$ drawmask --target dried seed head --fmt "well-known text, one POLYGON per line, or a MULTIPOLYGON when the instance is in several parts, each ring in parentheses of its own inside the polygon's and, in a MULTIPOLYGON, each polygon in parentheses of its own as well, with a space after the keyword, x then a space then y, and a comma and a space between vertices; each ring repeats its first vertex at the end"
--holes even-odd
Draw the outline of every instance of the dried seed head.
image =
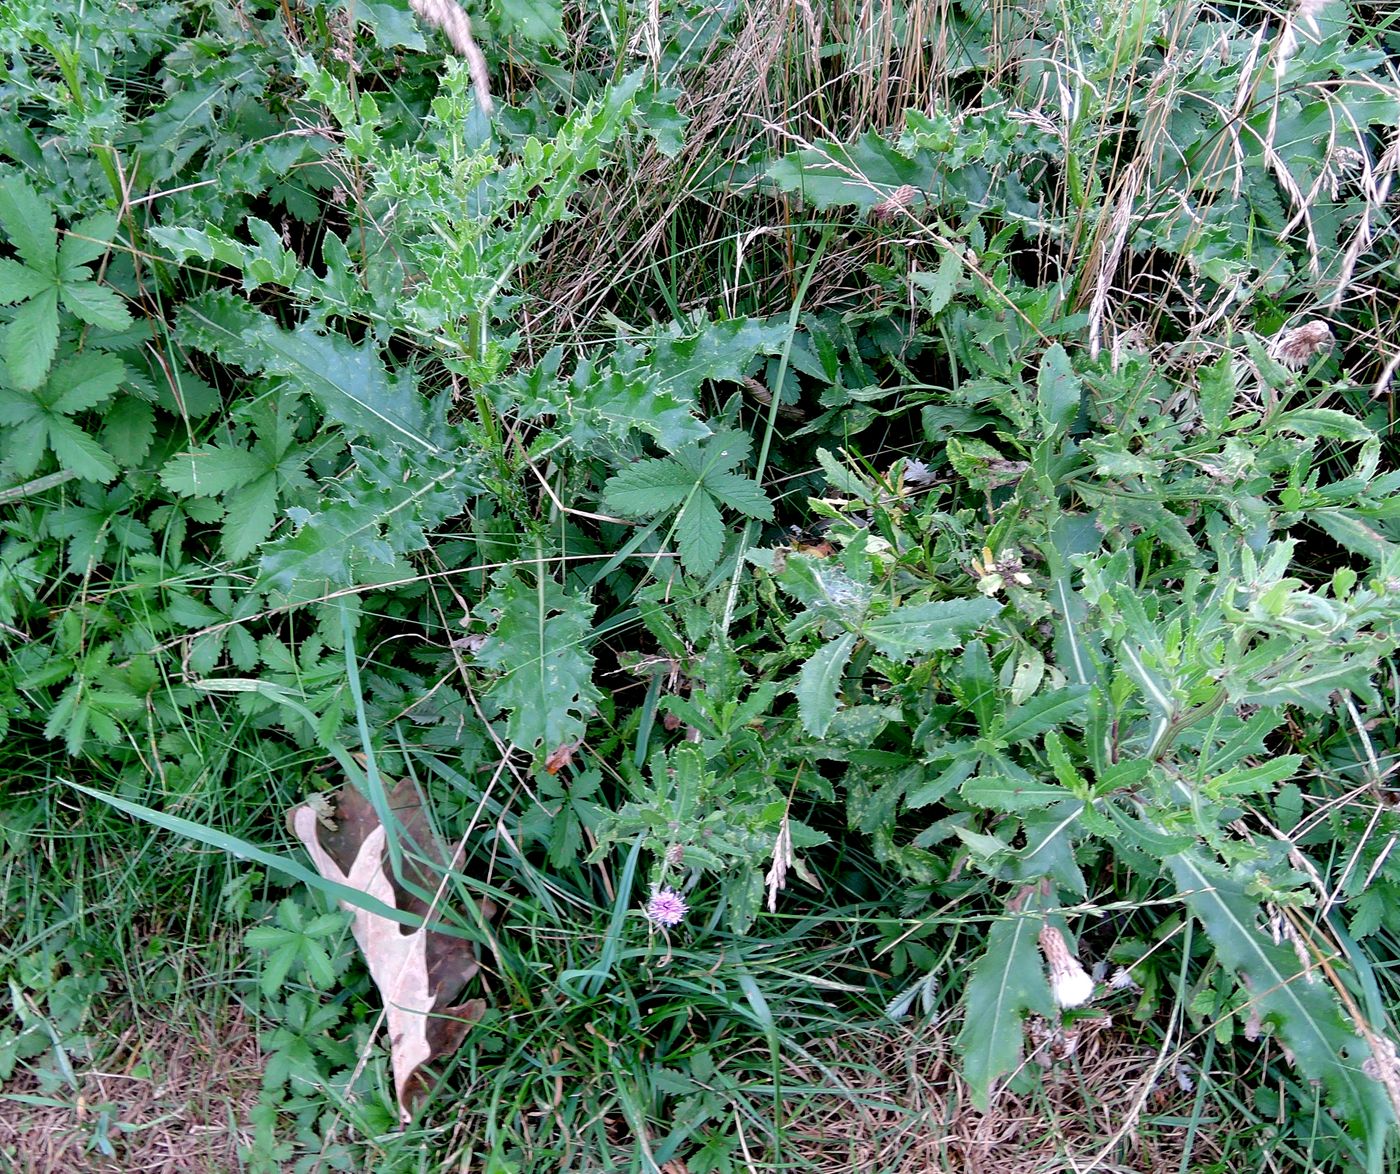
POLYGON ((898 188, 885 199, 874 205, 870 211, 870 218, 873 223, 886 223, 894 220, 899 212, 911 206, 918 193, 916 187, 906 184, 898 188))
POLYGON ((1040 930, 1039 943, 1047 964, 1052 993, 1057 1005, 1063 1008, 1076 1007, 1086 1003, 1093 993, 1094 985, 1093 979, 1070 952, 1063 936, 1057 928, 1047 924, 1040 930))
POLYGON ((489 77, 485 58, 472 35, 470 20, 467 14, 455 0, 409 0, 410 8, 426 22, 442 31, 457 54, 467 61, 478 105, 488 115, 493 111, 493 105, 489 88, 489 77))
POLYGON ((1333 342, 1333 335, 1327 323, 1320 320, 1315 320, 1282 332, 1275 338, 1270 348, 1272 356, 1283 365, 1291 370, 1298 370, 1306 366, 1312 358, 1331 349, 1333 342))

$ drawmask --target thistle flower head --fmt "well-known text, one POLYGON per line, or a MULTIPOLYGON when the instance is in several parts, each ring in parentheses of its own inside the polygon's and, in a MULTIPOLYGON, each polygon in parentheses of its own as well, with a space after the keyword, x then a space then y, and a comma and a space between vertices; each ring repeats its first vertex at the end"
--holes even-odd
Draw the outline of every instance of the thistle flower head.
POLYGON ((1333 343, 1333 335, 1327 323, 1320 320, 1314 320, 1280 333, 1273 341, 1270 348, 1273 357, 1284 366, 1292 370, 1298 370, 1306 366, 1313 357, 1330 349, 1333 343))
POLYGON ((1040 946, 1048 967, 1052 994, 1058 1006, 1064 1008, 1077 1007, 1088 1001, 1094 990, 1094 981, 1070 952, 1063 936, 1057 928, 1048 924, 1042 927, 1039 937, 1040 946))
POLYGON ((655 925, 666 928, 673 927, 681 922, 688 911, 688 906, 680 894, 669 888, 659 888, 653 892, 644 909, 646 918, 655 925))

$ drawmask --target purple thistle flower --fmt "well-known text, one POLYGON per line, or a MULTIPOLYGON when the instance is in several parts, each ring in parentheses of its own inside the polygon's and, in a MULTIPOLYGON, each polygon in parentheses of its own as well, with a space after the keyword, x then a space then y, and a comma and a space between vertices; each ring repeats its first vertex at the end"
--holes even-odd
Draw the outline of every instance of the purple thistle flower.
POLYGON ((644 909, 645 915, 653 924, 668 928, 679 924, 684 918, 688 910, 686 903, 680 894, 670 888, 661 888, 653 892, 644 909))

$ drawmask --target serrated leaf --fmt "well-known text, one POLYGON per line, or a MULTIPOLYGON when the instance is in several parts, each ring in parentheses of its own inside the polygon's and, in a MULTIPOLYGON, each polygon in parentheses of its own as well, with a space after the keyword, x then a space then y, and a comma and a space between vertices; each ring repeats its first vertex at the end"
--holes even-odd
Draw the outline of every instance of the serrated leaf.
POLYGON ((704 574, 713 569, 718 562, 723 546, 725 531, 723 520, 711 496, 702 490, 697 490, 677 516, 674 527, 681 560, 686 570, 693 574, 704 574))
POLYGON ((541 756, 566 743, 577 743, 583 736, 586 719, 594 712, 599 694, 592 681, 594 657, 588 650, 594 604, 545 578, 533 584, 510 571, 487 597, 484 608, 499 611, 496 627, 476 655, 477 663, 502 673, 486 692, 487 699, 506 712, 503 735, 512 744, 541 756))
POLYGON ((53 273, 58 243, 55 217, 52 207, 19 175, 10 175, 0 182, 0 224, 27 265, 40 273, 53 273))
POLYGON ((217 496, 246 485, 269 472, 268 460, 264 454, 233 446, 221 446, 210 443, 173 457, 162 467, 159 476, 166 488, 183 496, 217 496))
POLYGON ((771 521, 774 515, 773 505, 756 481, 738 474, 725 472, 714 472, 705 477, 704 486, 720 503, 749 517, 771 521))
POLYGON ((10 258, 2 258, 0 262, 0 304, 9 305, 24 301, 53 286, 55 280, 49 275, 38 272, 10 258))
POLYGON ((291 331, 282 330, 272 319, 231 295, 213 294, 185 303, 180 314, 182 336, 191 344, 251 371, 288 377, 298 389, 311 395, 329 418, 345 427, 350 434, 374 437, 378 443, 401 443, 437 455, 442 451, 432 438, 433 429, 426 403, 409 375, 390 376, 372 340, 356 346, 343 336, 318 334, 308 322, 291 331))
POLYGON ((963 1059, 963 1075, 970 1089, 973 1106, 984 1114, 990 1106, 995 1082, 1020 1067, 1023 1049, 1024 1017, 1029 1011, 1050 1017, 1056 1010, 1036 944, 1043 917, 1037 913, 1014 913, 994 922, 988 934, 987 947, 968 981, 964 1001, 964 1021, 956 1046, 963 1059))
POLYGON ((1023 705, 1015 707, 1006 714, 1005 721, 997 737, 1005 745, 1012 745, 1032 739, 1047 731, 1069 723, 1078 723, 1083 719, 1090 690, 1088 686, 1070 686, 1034 697, 1023 705))
POLYGON ((224 552, 230 559, 241 561, 253 552, 267 537, 275 524, 277 516, 278 482, 275 473, 267 472, 250 483, 229 493, 225 501, 226 517, 222 530, 222 543, 224 552))
POLYGON ((795 690, 799 706, 799 716, 807 732, 817 738, 824 737, 837 711, 837 696, 847 666, 858 638, 855 633, 846 632, 822 647, 810 656, 801 669, 795 690))
POLYGON ((1298 957, 1291 947, 1273 944, 1258 928, 1261 911, 1257 902, 1247 895, 1246 885, 1215 863, 1190 850, 1165 860, 1190 910, 1205 928, 1220 961, 1234 973, 1249 996, 1251 1008, 1264 1022, 1273 1024, 1279 1038, 1289 1049, 1302 1076, 1325 1085, 1330 1103, 1354 1131, 1379 1147, 1395 1118, 1382 1083, 1365 1075, 1362 1069, 1371 1053, 1368 1044, 1344 1022, 1334 994, 1320 971, 1314 977, 1300 972, 1298 957))
POLYGON ((152 405, 133 395, 126 395, 118 398, 105 414, 103 420, 102 443, 122 467, 136 468, 145 457, 154 439, 155 419, 152 405))
POLYGON ((107 483, 117 476, 118 466, 97 441, 68 419, 61 417, 50 417, 47 424, 49 442, 61 467, 74 473, 84 480, 107 483))
POLYGON ((497 10, 501 20, 509 32, 520 35, 527 41, 558 46, 563 45, 561 5, 553 0, 497 0, 497 10))
POLYGON ((790 154, 770 165, 767 176, 782 190, 800 194, 805 203, 820 210, 843 205, 867 209, 888 198, 905 184, 923 191, 929 184, 928 164, 922 160, 904 156, 872 130, 850 145, 824 141, 816 143, 813 148, 790 154))
POLYGON ((89 409, 106 400, 119 388, 126 374, 126 368, 121 360, 112 355, 95 352, 86 352, 58 365, 49 378, 47 392, 51 408, 65 415, 89 409))
POLYGON ((1201 367, 1198 374, 1199 393, 1198 397, 1203 422, 1208 431, 1218 434, 1227 423, 1236 398, 1238 378, 1232 355, 1227 352, 1215 362, 1201 367))
POLYGON ((1019 780, 992 771, 981 773, 965 782, 959 792, 966 801, 979 807, 1001 812, 1012 813, 1042 809, 1067 799, 1073 799, 1073 795, 1062 786, 1034 779, 1019 780))
POLYGON ((43 381, 53 360, 59 336, 58 289, 52 286, 23 304, 5 332, 4 354, 11 381, 18 387, 28 391, 37 388, 43 381))
POLYGON ((607 481, 604 488, 603 505, 606 510, 623 517, 644 518, 681 506, 697 489, 697 479, 687 470, 670 459, 645 459, 626 466, 607 481))
POLYGON ((1060 344, 1055 342, 1043 355, 1037 378, 1037 410, 1041 420, 1053 434, 1068 429, 1078 414, 1082 392, 1080 381, 1074 373, 1068 356, 1060 344))
POLYGON ((910 276, 914 285, 924 293, 922 308, 931 316, 936 316, 944 310, 952 299, 962 275, 962 258, 952 248, 943 250, 938 266, 933 272, 917 271, 910 276))
POLYGON ((72 224, 67 230, 58 252, 58 268, 65 269, 87 264, 99 258, 107 252, 118 228, 118 219, 113 213, 101 213, 72 224))
POLYGON ((990 733, 998 713, 998 694, 997 685, 985 644, 979 640, 968 645, 958 663, 958 668, 951 683, 957 698, 975 716, 980 731, 985 734, 990 733))
POLYGON ((884 616, 867 620, 861 632, 884 656, 904 659, 938 650, 947 650, 959 647, 968 634, 1000 613, 1002 605, 986 597, 979 597, 899 606, 884 616))
POLYGON ((61 297, 64 306, 85 322, 101 329, 120 331, 131 325, 133 320, 124 303, 116 292, 93 281, 87 280, 64 284, 61 288, 61 297))

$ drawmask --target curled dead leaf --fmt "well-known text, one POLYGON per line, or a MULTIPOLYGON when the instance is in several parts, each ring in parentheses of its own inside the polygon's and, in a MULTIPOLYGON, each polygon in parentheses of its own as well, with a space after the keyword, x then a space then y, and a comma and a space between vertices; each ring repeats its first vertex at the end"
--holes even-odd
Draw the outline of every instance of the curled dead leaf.
MULTIPOLYGON (((487 1004, 479 999, 456 1002, 480 967, 472 942, 424 927, 412 930, 382 915, 341 903, 353 914, 352 931, 384 1003, 396 1093, 403 1122, 411 1120, 414 1102, 427 1086, 426 1065, 450 1055, 462 1043, 472 1022, 483 1016, 487 1004)), ((335 820, 328 827, 323 804, 302 804, 288 813, 289 827, 306 848, 320 875, 427 920, 431 902, 422 895, 434 893, 448 858, 423 809, 411 781, 405 779, 388 795, 402 852, 402 875, 395 879, 386 865, 387 833, 368 801, 348 786, 333 794, 335 820)), ((495 915, 495 904, 484 900, 479 904, 484 919, 495 915)))

